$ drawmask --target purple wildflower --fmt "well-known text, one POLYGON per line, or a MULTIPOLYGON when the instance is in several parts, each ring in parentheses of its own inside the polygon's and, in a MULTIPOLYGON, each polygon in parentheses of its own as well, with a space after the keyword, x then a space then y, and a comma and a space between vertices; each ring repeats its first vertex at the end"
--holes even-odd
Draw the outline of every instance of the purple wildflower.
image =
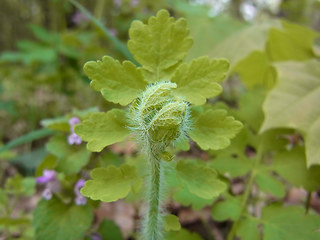
POLYGON ((76 205, 85 205, 87 201, 87 197, 86 199, 80 192, 80 189, 84 186, 85 180, 83 179, 79 179, 76 184, 74 188, 74 192, 76 196, 75 201, 76 205))
POLYGON ((37 183, 41 184, 45 184, 45 188, 42 194, 43 198, 47 199, 45 200, 50 200, 52 197, 52 195, 60 190, 60 184, 56 177, 57 175, 56 171, 52 170, 46 170, 46 168, 43 172, 43 176, 37 178, 36 181, 37 183))
POLYGON ((74 126, 77 124, 81 123, 80 119, 78 117, 74 117, 69 120, 70 130, 71 134, 68 137, 68 141, 69 145, 73 145, 74 144, 78 145, 81 144, 82 141, 79 135, 77 135, 74 131, 74 126))
POLYGON ((36 178, 36 182, 42 184, 49 183, 47 182, 54 181, 56 178, 56 172, 53 170, 46 170, 46 168, 43 172, 43 176, 36 178))

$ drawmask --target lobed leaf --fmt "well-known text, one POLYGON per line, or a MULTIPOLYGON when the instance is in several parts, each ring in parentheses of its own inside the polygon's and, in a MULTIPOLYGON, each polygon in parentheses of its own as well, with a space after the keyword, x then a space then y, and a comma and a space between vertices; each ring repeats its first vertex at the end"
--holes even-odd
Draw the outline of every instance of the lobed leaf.
POLYGON ((168 231, 179 231, 181 229, 181 225, 180 224, 179 219, 176 215, 170 214, 165 216, 164 215, 163 221, 164 219, 164 223, 163 225, 165 230, 168 231))
POLYGON ((189 31, 186 25, 185 19, 179 19, 175 22, 174 18, 170 17, 168 11, 164 10, 160 10, 155 17, 150 17, 147 24, 144 24, 140 21, 134 21, 130 27, 129 34, 130 39, 128 42, 128 47, 134 57, 143 67, 147 72, 151 73, 151 79, 148 79, 149 82, 153 82, 161 80, 168 80, 168 73, 172 72, 171 68, 177 66, 184 58, 187 52, 190 48, 193 42, 189 36, 189 31))
POLYGON ((193 116, 193 124, 192 129, 188 133, 191 138, 204 150, 212 149, 217 150, 225 148, 230 144, 230 140, 242 129, 242 123, 236 120, 231 116, 227 116, 227 111, 221 109, 221 110, 206 109, 204 112, 198 114, 198 116, 193 116))
POLYGON ((197 105, 201 105, 205 103, 207 98, 214 97, 218 95, 222 92, 222 88, 218 82, 221 82, 225 77, 229 67, 229 61, 222 59, 215 59, 211 60, 207 57, 201 57, 194 60, 188 64, 184 63, 179 66, 172 77, 171 81, 177 83, 178 87, 175 91, 177 95, 181 96, 187 101, 193 104, 197 105))
POLYGON ((123 105, 127 105, 133 100, 146 88, 147 84, 144 80, 141 70, 137 69, 135 65, 128 61, 124 61, 122 64, 118 61, 108 56, 104 56, 101 61, 91 61, 87 62, 84 66, 84 70, 86 74, 91 80, 91 86, 95 91, 100 91, 105 99, 109 101, 123 105))
POLYGON ((105 113, 100 112, 92 114, 80 124, 76 125, 75 132, 80 135, 83 140, 88 142, 87 146, 88 150, 95 152, 99 152, 105 147, 114 143, 122 141, 130 134, 130 130, 126 127, 127 121, 126 114, 124 110, 117 109, 113 109, 105 113))
POLYGON ((135 166, 125 164, 118 168, 112 165, 111 165, 106 168, 97 168, 92 170, 91 173, 92 180, 85 181, 85 186, 81 190, 81 192, 84 196, 89 197, 94 200, 100 200, 104 202, 110 202, 117 201, 118 199, 126 197, 129 193, 131 189, 135 190, 135 189, 140 187, 142 182, 141 178, 137 175, 135 166))
POLYGON ((85 206, 80 206, 65 204, 55 197, 50 200, 46 200, 42 199, 38 204, 34 212, 33 225, 35 229, 35 240, 57 240, 55 239, 63 240, 67 240, 82 239, 86 231, 90 229, 91 223, 93 219, 93 215, 91 207, 87 205, 85 206))
POLYGON ((226 184, 218 179, 216 171, 211 167, 199 161, 189 160, 181 160, 177 163, 176 168, 177 176, 181 183, 183 185, 192 193, 201 198, 206 199, 211 199, 218 196, 220 194, 226 189, 226 184))

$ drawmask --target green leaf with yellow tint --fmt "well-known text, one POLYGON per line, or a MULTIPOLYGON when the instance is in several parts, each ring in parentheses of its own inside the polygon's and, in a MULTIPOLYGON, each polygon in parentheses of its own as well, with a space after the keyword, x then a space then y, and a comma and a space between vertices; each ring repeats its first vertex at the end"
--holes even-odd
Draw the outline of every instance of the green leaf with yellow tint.
POLYGON ((150 73, 151 79, 146 79, 150 82, 153 82, 161 80, 168 80, 168 74, 172 73, 172 67, 174 67, 181 62, 192 45, 193 41, 189 36, 189 31, 186 25, 185 19, 179 19, 175 22, 174 18, 170 17, 168 11, 164 10, 160 10, 155 17, 150 17, 147 24, 145 24, 140 21, 134 21, 131 26, 129 32, 129 36, 128 47, 130 51, 134 56, 134 57, 143 67, 143 69, 150 73))
POLYGON ((141 187, 142 180, 137 174, 135 166, 125 164, 118 168, 112 165, 111 165, 106 168, 97 168, 92 170, 91 173, 92 180, 85 181, 85 186, 81 190, 81 192, 84 196, 89 197, 94 200, 100 200, 104 202, 112 202, 125 197, 128 195, 131 189, 133 190, 137 189, 141 187))
POLYGON ((91 81, 91 86, 95 91, 100 91, 105 99, 111 102, 118 103, 122 105, 127 105, 139 95, 145 88, 147 84, 144 80, 141 70, 137 69, 135 65, 128 61, 124 61, 122 64, 118 61, 108 56, 104 56, 101 61, 90 61, 86 63, 84 67, 84 71, 91 81))
POLYGON ((201 105, 205 103, 207 98, 214 97, 218 95, 222 92, 222 88, 218 82, 221 82, 225 77, 229 67, 228 61, 223 59, 215 59, 211 60, 207 57, 201 57, 194 60, 188 64, 184 63, 179 66, 173 76, 171 81, 177 83, 178 87, 175 91, 178 96, 182 96, 185 100, 193 104, 197 105, 201 105))
POLYGON ((75 127, 75 132, 81 136, 82 140, 88 141, 87 148, 91 151, 95 152, 99 152, 105 147, 114 143, 122 141, 130 134, 130 130, 126 127, 127 119, 125 111, 118 109, 114 109, 105 113, 101 112, 92 114, 80 124, 75 127))

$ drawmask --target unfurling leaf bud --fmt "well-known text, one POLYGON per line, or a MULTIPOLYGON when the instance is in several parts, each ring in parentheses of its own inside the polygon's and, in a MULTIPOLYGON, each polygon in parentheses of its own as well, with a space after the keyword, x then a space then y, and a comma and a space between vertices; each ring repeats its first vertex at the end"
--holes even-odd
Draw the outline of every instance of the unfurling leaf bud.
POLYGON ((143 93, 142 96, 135 100, 132 105, 130 111, 133 126, 132 128, 138 135, 140 141, 141 141, 144 146, 146 142, 153 147, 157 147, 161 153, 171 142, 184 135, 189 126, 189 120, 188 103, 178 97, 174 96, 174 89, 178 86, 174 83, 168 82, 160 82, 149 86, 143 93))

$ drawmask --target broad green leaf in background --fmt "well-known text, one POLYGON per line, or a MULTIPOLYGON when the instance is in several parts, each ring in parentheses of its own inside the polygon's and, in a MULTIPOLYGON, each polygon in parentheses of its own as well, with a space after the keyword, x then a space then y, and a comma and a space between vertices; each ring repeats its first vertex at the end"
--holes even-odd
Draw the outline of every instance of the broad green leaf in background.
POLYGON ((166 234, 166 240, 202 240, 202 238, 196 233, 189 232, 188 230, 182 228, 180 231, 171 231, 166 234))
POLYGON ((215 204, 212 209, 212 216, 214 220, 221 221, 225 221, 229 219, 235 221, 239 218, 242 210, 241 205, 241 197, 236 197, 228 196, 226 200, 221 201, 215 204))
POLYGON ((103 239, 104 240, 122 240, 124 239, 121 232, 120 228, 111 220, 104 219, 99 226, 98 231, 101 235, 103 239))
POLYGON ((53 199, 47 200, 42 199, 38 204, 34 212, 33 225, 35 229, 35 240, 44 240, 42 239, 51 240, 67 240, 82 239, 86 231, 90 229, 91 223, 93 219, 93 213, 91 207, 87 205, 83 206, 78 206, 70 204, 65 204, 55 197, 51 198, 53 199))
POLYGON ((86 181, 85 186, 81 190, 81 192, 84 196, 89 197, 94 200, 100 200, 104 202, 108 202, 117 201, 118 199, 126 197, 131 189, 135 191, 136 190, 141 187, 142 179, 137 175, 135 166, 125 164, 118 168, 112 165, 106 168, 97 168, 91 171, 92 180, 86 181))
POLYGON ((181 229, 181 225, 180 224, 179 219, 176 215, 170 214, 165 216, 164 217, 164 229, 167 231, 179 231, 181 229))
POLYGON ((266 240, 316 240, 320 239, 320 232, 318 231, 320 224, 320 217, 316 215, 306 215, 305 211, 302 207, 292 206, 286 207, 276 204, 270 205, 264 208, 262 212, 263 234, 263 239, 266 240))
POLYGON ((157 16, 149 19, 147 24, 144 24, 140 21, 134 21, 131 26, 129 33, 130 40, 128 42, 128 47, 136 60, 142 65, 144 69, 152 75, 152 79, 147 80, 151 82, 162 80, 168 80, 167 75, 168 70, 182 61, 193 42, 189 36, 189 31, 186 25, 186 19, 179 19, 176 21, 172 18, 166 10, 160 10, 157 14, 157 16))
POLYGON ((211 199, 218 196, 220 194, 226 189, 226 184, 220 180, 219 180, 217 176, 217 172, 211 167, 200 161, 192 160, 188 160, 184 159, 179 161, 176 166, 176 172, 177 176, 181 183, 183 185, 192 193, 201 198, 207 199, 211 199))
POLYGON ((95 152, 99 152, 105 147, 114 143, 122 141, 130 134, 130 130, 126 126, 126 122, 127 118, 124 110, 117 109, 113 109, 105 113, 101 112, 92 114, 80 124, 75 127, 75 132, 80 135, 83 140, 88 142, 87 146, 88 150, 95 152))
POLYGON ((246 175, 251 169, 252 167, 252 162, 250 162, 250 160, 245 157, 241 156, 236 157, 232 156, 227 156, 221 155, 223 156, 219 156, 210 162, 210 166, 211 164, 219 173, 224 174, 229 174, 232 178, 246 175))
POLYGON ((187 207, 191 206, 193 209, 198 210, 203 208, 203 207, 211 205, 216 199, 216 198, 209 199, 205 199, 198 196, 194 194, 190 193, 190 191, 187 188, 179 189, 179 190, 173 194, 173 199, 177 202, 187 207))
POLYGON ((58 162, 58 158, 54 155, 50 154, 46 156, 38 166, 35 173, 35 176, 38 177, 43 175, 43 171, 46 169, 54 169, 56 166, 58 162))
POLYGON ((23 194, 29 196, 30 196, 35 193, 35 189, 36 183, 34 178, 30 177, 23 177, 19 174, 16 174, 15 176, 8 178, 5 184, 5 187, 6 191, 11 193, 12 194, 18 194, 16 195, 23 194))
POLYGON ((84 166, 88 163, 91 154, 84 146, 80 147, 74 146, 70 146, 67 141, 67 137, 62 135, 56 135, 50 139, 46 146, 47 149, 50 153, 58 158, 56 165, 56 170, 60 171, 66 174, 71 174, 79 172, 82 168, 84 166))
POLYGON ((306 146, 307 166, 311 166, 313 164, 320 164, 320 150, 319 152, 320 141, 318 136, 320 136, 320 109, 317 104, 320 98, 320 63, 316 60, 310 60, 312 61, 300 62, 292 62, 280 63, 276 65, 279 75, 278 83, 272 91, 268 95, 264 103, 265 120, 262 127, 261 132, 265 131, 272 128, 293 128, 299 130, 305 138, 306 146))
POLYGON ((242 127, 242 123, 236 120, 231 116, 227 116, 227 111, 221 109, 217 110, 210 109, 206 109, 205 111, 192 118, 193 122, 192 129, 188 133, 191 138, 204 150, 212 149, 215 150, 223 149, 229 145, 231 141, 230 140, 240 131, 242 127))
POLYGON ((276 70, 271 64, 266 53, 265 52, 257 51, 256 50, 251 52, 248 56, 243 59, 239 61, 232 71, 237 73, 241 76, 241 80, 244 85, 249 89, 253 88, 261 85, 271 89, 274 85, 276 80, 276 70))
POLYGON ((265 21, 265 22, 253 24, 253 25, 235 33, 220 43, 215 46, 212 50, 208 52, 208 57, 222 57, 228 59, 230 62, 230 70, 232 70, 235 65, 241 60, 248 56, 252 51, 264 51, 268 36, 269 29, 272 27, 280 27, 280 22, 276 21, 265 21))
POLYGON ((259 230, 259 223, 260 225, 259 219, 257 219, 253 217, 250 216, 245 218, 240 221, 237 230, 236 235, 242 240, 261 240, 261 238, 259 230))
POLYGON ((308 191, 312 192, 317 190, 320 186, 320 166, 318 165, 311 166, 309 169, 306 166, 305 150, 301 147, 296 147, 289 151, 284 151, 280 152, 275 155, 273 164, 272 165, 272 169, 278 173, 279 175, 292 184, 297 187, 302 187, 308 191))
POLYGON ((265 192, 269 193, 277 197, 281 198, 285 196, 285 188, 284 184, 273 176, 271 175, 273 174, 266 172, 268 171, 260 171, 257 173, 256 180, 256 181, 260 189, 265 192))
POLYGON ((229 64, 227 60, 221 59, 215 59, 211 60, 207 57, 201 57, 194 60, 188 64, 184 63, 179 66, 173 76, 171 81, 177 83, 178 87, 175 91, 177 95, 182 96, 185 100, 189 102, 197 105, 201 105, 205 103, 207 98, 214 97, 218 95, 222 92, 222 88, 218 82, 221 82, 225 77, 228 70, 229 64))
POLYGON ((142 75, 141 70, 137 69, 135 65, 129 61, 125 61, 121 64, 118 60, 114 60, 114 59, 108 56, 104 56, 101 61, 91 61, 86 63, 84 67, 84 71, 91 81, 91 86, 95 91, 100 91, 105 99, 111 102, 118 103, 122 105, 127 105, 134 99, 146 88, 147 84, 144 80, 142 75))
POLYGON ((318 33, 306 27, 291 23, 286 21, 282 21, 282 27, 284 28, 278 29, 270 28, 267 46, 267 52, 270 57, 271 61, 290 61, 294 60, 299 61, 307 60, 314 57, 313 48, 313 44, 315 40, 319 35, 318 33))

